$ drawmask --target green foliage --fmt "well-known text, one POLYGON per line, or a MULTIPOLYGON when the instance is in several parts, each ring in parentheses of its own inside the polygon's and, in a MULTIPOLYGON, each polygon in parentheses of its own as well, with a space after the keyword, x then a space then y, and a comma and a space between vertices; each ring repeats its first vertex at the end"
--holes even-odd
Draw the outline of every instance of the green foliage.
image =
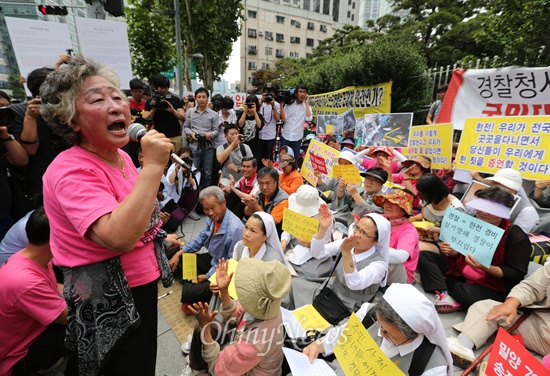
POLYGON ((161 5, 155 0, 129 0, 129 5, 126 9, 126 15, 128 26, 128 35, 130 47, 133 70, 135 75, 143 79, 150 80, 155 76, 174 67, 176 63, 176 54, 174 32, 174 22, 173 18, 164 13, 172 8, 161 5))
POLYGON ((26 94, 25 90, 23 86, 20 82, 20 75, 16 74, 13 74, 8 77, 8 89, 12 91, 12 93, 11 97, 17 99, 23 102, 26 98, 26 94))

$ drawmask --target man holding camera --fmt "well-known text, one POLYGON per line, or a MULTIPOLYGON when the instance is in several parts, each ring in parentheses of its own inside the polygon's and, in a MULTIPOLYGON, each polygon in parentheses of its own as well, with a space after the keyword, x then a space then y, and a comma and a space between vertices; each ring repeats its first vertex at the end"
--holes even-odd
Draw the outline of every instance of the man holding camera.
POLYGON ((217 161, 222 165, 222 177, 219 184, 220 187, 226 196, 230 193, 230 175, 236 180, 238 180, 242 178, 241 170, 243 158, 253 156, 252 151, 249 146, 243 143, 244 136, 240 134, 237 124, 227 124, 224 129, 224 133, 227 141, 225 144, 219 146, 216 151, 216 155, 217 161))
POLYGON ((162 75, 157 75, 153 80, 153 85, 156 89, 151 98, 147 100, 143 115, 143 119, 153 121, 153 128, 170 139, 174 146, 174 150, 180 150, 182 146, 181 131, 180 121, 185 121, 185 113, 182 102, 178 97, 169 93, 170 84, 170 80, 166 77, 162 75))
POLYGON ((212 170, 215 151, 213 143, 218 134, 219 117, 217 113, 207 107, 208 103, 209 93, 207 89, 200 87, 195 92, 195 96, 197 107, 187 110, 185 122, 183 128, 183 134, 188 140, 194 155, 194 164, 196 168, 201 170, 202 174, 201 187, 203 189, 211 185, 212 181, 212 170))
POLYGON ((304 124, 307 121, 313 121, 312 112, 309 103, 309 99, 306 85, 301 84, 296 86, 295 98, 294 102, 288 103, 281 107, 281 117, 284 122, 284 126, 281 139, 281 145, 287 145, 292 149, 297 159, 300 154, 301 143, 303 138, 304 124))
POLYGON ((265 159, 273 160, 273 153, 277 132, 277 122, 279 122, 281 118, 280 114, 281 106, 276 100, 276 88, 271 85, 273 84, 268 84, 264 89, 261 99, 260 112, 264 119, 264 125, 259 133, 261 156, 262 161, 265 159))

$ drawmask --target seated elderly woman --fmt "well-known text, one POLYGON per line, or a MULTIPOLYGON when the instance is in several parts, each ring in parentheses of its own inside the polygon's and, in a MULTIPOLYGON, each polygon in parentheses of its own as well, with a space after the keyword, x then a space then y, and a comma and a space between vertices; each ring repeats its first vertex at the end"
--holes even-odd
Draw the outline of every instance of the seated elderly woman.
MULTIPOLYGON (((388 256, 390 233, 390 222, 379 214, 373 213, 361 218, 356 225, 352 236, 326 244, 324 239, 327 231, 332 223, 332 216, 325 203, 319 207, 319 232, 312 238, 310 251, 314 258, 323 258, 329 256, 335 256, 341 252, 342 257, 335 267, 335 279, 329 286, 347 308, 351 310, 355 310, 360 307, 362 303, 370 301, 377 292, 380 286, 385 287, 388 265, 388 256)), ((293 282, 294 302, 296 308, 311 303, 319 291, 322 285, 319 281, 309 280, 302 278, 295 278, 293 282)))
MULTIPOLYGON (((453 375, 453 365, 443 326, 431 302, 412 285, 404 284, 392 284, 387 290, 380 303, 373 307, 368 303, 363 304, 356 314, 380 348, 397 366, 404 374, 429 375, 453 375), (423 353, 430 354, 424 357, 418 355, 423 353)), ((312 361, 321 353, 325 356, 332 354, 335 346, 341 338, 346 323, 342 323, 338 326, 331 328, 325 336, 317 340, 304 349, 303 353, 312 361)), ((342 369, 336 359, 329 363, 338 375, 343 375, 342 369)))
POLYGON ((465 204, 468 208, 475 209, 477 218, 485 222, 503 229, 504 233, 497 246, 490 267, 483 266, 470 254, 465 256, 454 250, 448 242, 442 242, 440 246, 441 253, 421 252, 418 267, 424 291, 435 292, 436 308, 439 313, 446 313, 466 309, 479 300, 490 299, 502 302, 513 287, 523 279, 527 271, 531 250, 531 245, 527 236, 519 227, 510 223, 510 209, 513 205, 514 199, 513 195, 498 187, 491 187, 475 192, 477 198, 465 204))
POLYGON ((282 331, 281 298, 289 292, 291 285, 291 277, 287 267, 275 260, 266 262, 252 258, 240 260, 234 276, 228 272, 228 264, 224 259, 220 260, 216 273, 222 304, 221 314, 223 318, 223 324, 213 320, 218 311, 210 312, 208 304, 198 303, 193 306, 198 322, 193 335, 188 367, 183 374, 191 374, 192 370, 207 372, 213 375, 281 375, 283 356, 282 346, 284 330, 282 331), (228 292, 229 282, 235 277, 235 286, 239 302, 232 300, 228 292), (223 327, 232 329, 224 332, 219 329, 223 327), (221 345, 225 345, 222 351, 221 345))

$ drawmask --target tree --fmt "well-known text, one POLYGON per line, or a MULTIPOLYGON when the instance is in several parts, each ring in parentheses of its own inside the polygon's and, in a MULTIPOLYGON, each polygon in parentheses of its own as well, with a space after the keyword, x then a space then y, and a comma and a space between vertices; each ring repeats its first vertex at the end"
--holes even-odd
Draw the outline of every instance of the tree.
POLYGON ((332 36, 321 41, 319 45, 313 50, 312 55, 313 58, 330 55, 335 51, 345 52, 349 51, 370 41, 373 36, 371 32, 362 30, 359 26, 353 26, 345 24, 341 29, 337 29, 332 36))
POLYGON ((174 39, 174 23, 173 18, 167 16, 167 11, 171 8, 165 8, 155 0, 129 0, 129 7, 126 8, 126 15, 128 26, 128 36, 130 47, 133 70, 134 74, 143 79, 150 80, 155 76, 174 67, 176 54, 174 39))
POLYGON ((23 102, 26 98, 26 93, 24 87, 21 83, 20 79, 20 75, 16 74, 13 74, 8 77, 8 89, 12 91, 12 93, 11 97, 17 99, 23 102))

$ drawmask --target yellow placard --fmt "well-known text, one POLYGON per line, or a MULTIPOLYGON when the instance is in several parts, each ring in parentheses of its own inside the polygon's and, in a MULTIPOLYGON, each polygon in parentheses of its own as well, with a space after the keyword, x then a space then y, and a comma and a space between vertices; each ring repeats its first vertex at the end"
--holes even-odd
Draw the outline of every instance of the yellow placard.
POLYGON ((193 283, 197 283, 197 258, 195 253, 182 253, 182 280, 189 280, 193 282, 193 283))
POLYGON ((303 177, 310 183, 314 186, 316 186, 317 178, 314 173, 315 171, 312 167, 310 160, 310 152, 316 155, 320 156, 325 159, 327 171, 327 176, 331 176, 330 173, 333 165, 337 164, 334 162, 335 158, 339 156, 340 152, 335 149, 328 146, 317 140, 312 139, 308 148, 300 171, 303 177))
POLYGON ((511 168, 520 172, 523 178, 536 180, 547 179, 550 173, 550 116, 543 116, 507 117, 468 118, 465 123, 455 161, 456 168, 494 174, 502 168, 511 168))
POLYGON ((431 167, 436 169, 451 168, 452 148, 453 126, 450 124, 438 124, 418 126, 413 126, 411 130, 406 154, 410 160, 416 156, 429 156, 432 161, 431 167))
POLYGON ((362 179, 360 175, 359 170, 356 166, 352 165, 334 165, 332 168, 332 177, 339 178, 337 177, 342 177, 346 183, 357 184, 362 184, 362 179))
POLYGON ((347 87, 336 91, 309 96, 309 102, 315 116, 320 115, 336 115, 341 114, 353 108, 356 118, 362 118, 364 115, 374 113, 391 113, 391 101, 392 81, 371 86, 351 87, 347 87))
POLYGON ((283 219, 283 225, 282 229, 297 238, 308 241, 311 241, 312 237, 318 232, 319 224, 319 220, 315 218, 311 218, 298 213, 291 210, 287 208, 284 208, 283 219))
MULTIPOLYGON (((228 291, 231 298, 235 299, 233 300, 238 300, 238 298, 235 286, 235 275, 233 275, 233 277, 229 285, 228 291)), ((238 263, 239 262, 233 259, 229 259, 228 262, 229 262, 228 269, 228 274, 235 273, 238 263)), ((216 277, 216 273, 209 278, 209 282, 216 284, 217 282, 216 277)))
POLYGON ((313 306, 310 304, 295 310, 294 309, 293 314, 299 322, 300 324, 306 331, 311 330, 316 330, 320 332, 330 327, 332 325, 327 322, 313 306))
POLYGON ((368 332, 356 315, 352 313, 338 342, 334 349, 335 354, 345 375, 405 375, 382 351, 368 332))

